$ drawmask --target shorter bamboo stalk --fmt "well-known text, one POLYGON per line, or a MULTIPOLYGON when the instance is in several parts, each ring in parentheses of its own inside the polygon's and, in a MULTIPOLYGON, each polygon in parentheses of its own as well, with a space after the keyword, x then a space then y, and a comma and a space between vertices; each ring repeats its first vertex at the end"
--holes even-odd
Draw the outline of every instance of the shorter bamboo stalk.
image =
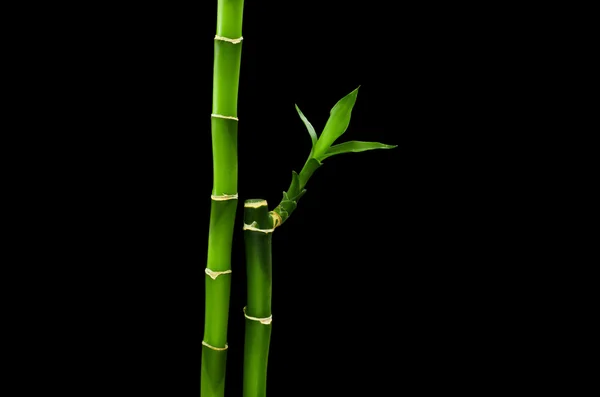
POLYGON ((265 200, 246 200, 244 207, 244 236, 246 252, 248 292, 247 305, 244 309, 246 320, 243 385, 243 397, 266 397, 267 364, 270 344, 271 327, 272 265, 271 247, 274 222, 265 200))
POLYGON ((243 397, 266 397, 267 366, 271 332, 272 258, 272 232, 288 219, 297 207, 298 201, 306 192, 305 186, 316 170, 322 166, 322 161, 338 154, 360 152, 377 149, 388 149, 396 147, 376 142, 350 141, 335 145, 332 144, 346 131, 350 121, 351 112, 356 100, 358 87, 339 101, 332 109, 327 123, 319 138, 313 127, 297 106, 296 108, 309 133, 312 143, 312 148, 307 160, 300 173, 292 172, 292 180, 279 205, 269 212, 266 200, 246 200, 244 207, 244 235, 246 251, 248 289, 248 303, 245 309, 246 322, 243 397))

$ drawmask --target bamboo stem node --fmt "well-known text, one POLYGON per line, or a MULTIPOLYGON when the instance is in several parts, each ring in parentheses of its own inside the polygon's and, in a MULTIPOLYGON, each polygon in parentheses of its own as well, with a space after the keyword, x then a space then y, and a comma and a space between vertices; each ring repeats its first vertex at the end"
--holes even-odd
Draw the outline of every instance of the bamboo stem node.
POLYGON ((249 316, 247 315, 246 311, 246 307, 244 307, 243 310, 245 318, 246 318, 252 321, 257 321, 264 325, 271 325, 272 321, 272 315, 271 315, 268 317, 264 318, 260 318, 249 316))
POLYGON ((218 195, 211 195, 211 199, 215 201, 238 200, 238 193, 237 193, 230 195, 226 194, 218 195))
POLYGON ((270 229, 261 229, 256 227, 257 223, 255 222, 253 222, 253 223, 249 225, 244 223, 243 228, 243 230, 253 231, 257 232, 261 232, 266 234, 271 233, 275 230, 274 228, 270 229))
POLYGON ((211 113, 211 117, 216 118, 226 119, 231 120, 239 121, 239 119, 237 117, 233 116, 227 116, 213 113, 212 115, 211 113))
POLYGON ((214 271, 210 269, 207 267, 205 270, 205 272, 211 279, 216 280, 217 277, 221 275, 227 274, 231 274, 232 272, 232 270, 219 271, 214 271))
POLYGON ((282 218, 279 213, 278 213, 275 211, 271 211, 268 213, 272 216, 274 224, 273 227, 274 230, 277 227, 282 224, 282 218))
POLYGON ((228 345, 226 343, 224 348, 221 348, 215 347, 209 344, 204 341, 202 341, 202 345, 203 345, 213 350, 218 351, 224 351, 228 349, 228 345))
POLYGON ((241 37, 234 39, 229 38, 217 35, 216 34, 214 40, 223 41, 233 44, 238 44, 242 42, 243 38, 244 37, 241 37))

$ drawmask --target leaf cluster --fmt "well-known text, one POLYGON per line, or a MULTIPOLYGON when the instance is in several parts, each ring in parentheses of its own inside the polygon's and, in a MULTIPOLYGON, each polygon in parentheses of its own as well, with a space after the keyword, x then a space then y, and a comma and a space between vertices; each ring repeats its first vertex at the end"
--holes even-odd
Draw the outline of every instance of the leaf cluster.
POLYGON ((378 142, 350 141, 334 145, 338 138, 345 133, 349 125, 353 108, 356 102, 359 87, 338 101, 335 106, 331 109, 329 118, 323 130, 319 136, 310 122, 296 104, 296 110, 307 129, 311 139, 312 145, 310 153, 306 162, 300 173, 292 172, 292 181, 287 191, 283 192, 283 199, 275 210, 282 218, 282 223, 288 218, 295 209, 298 201, 306 192, 305 186, 312 175, 322 165, 323 160, 335 155, 354 152, 360 152, 377 149, 388 149, 395 148, 395 145, 388 145, 378 142))

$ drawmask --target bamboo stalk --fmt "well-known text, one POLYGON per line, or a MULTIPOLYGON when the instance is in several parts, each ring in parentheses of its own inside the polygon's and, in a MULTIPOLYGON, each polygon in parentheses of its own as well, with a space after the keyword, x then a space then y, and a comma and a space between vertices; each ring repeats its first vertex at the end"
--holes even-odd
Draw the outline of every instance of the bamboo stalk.
POLYGON ((201 397, 224 397, 227 348, 227 333, 231 277, 231 250, 237 203, 237 178, 238 174, 237 153, 237 135, 238 129, 237 108, 241 53, 242 24, 244 0, 218 0, 217 25, 214 48, 213 97, 211 120, 211 126, 213 157, 213 183, 206 273, 205 326, 202 346, 201 377, 201 397))
POLYGON ((299 200, 306 192, 305 186, 318 168, 322 166, 322 161, 332 156, 345 153, 360 152, 377 149, 390 149, 396 146, 373 142, 351 141, 332 146, 335 141, 346 131, 350 121, 351 112, 356 100, 358 88, 340 100, 332 109, 327 123, 319 138, 313 127, 297 106, 298 114, 306 126, 312 140, 312 148, 305 164, 299 174, 293 171, 290 185, 287 191, 283 191, 283 199, 273 211, 269 212, 266 200, 246 200, 244 207, 244 235, 247 267, 248 301, 245 311, 246 319, 246 326, 244 360, 243 397, 266 397, 267 366, 271 332, 272 259, 272 232, 288 219, 296 208, 299 200))
POLYGON ((244 309, 246 320, 243 384, 243 397, 266 397, 266 390, 267 366, 271 332, 272 262, 271 251, 271 243, 274 220, 268 211, 267 202, 263 200, 246 200, 244 207, 244 236, 246 252, 248 292, 247 305, 244 309))

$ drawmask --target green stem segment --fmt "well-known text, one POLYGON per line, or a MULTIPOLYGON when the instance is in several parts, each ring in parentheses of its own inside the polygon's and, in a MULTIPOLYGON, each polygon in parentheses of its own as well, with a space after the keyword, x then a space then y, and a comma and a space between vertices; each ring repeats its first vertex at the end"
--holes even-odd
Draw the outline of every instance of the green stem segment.
POLYGON ((237 154, 237 134, 238 130, 237 109, 241 54, 241 42, 231 42, 219 38, 238 39, 242 37, 243 0, 218 0, 216 39, 214 43, 214 60, 213 99, 211 123, 213 158, 213 182, 207 262, 207 269, 215 273, 205 275, 206 290, 205 309, 205 326, 202 350, 201 375, 201 397, 224 397, 227 349, 227 333, 231 277, 231 250, 237 203, 237 177, 238 173, 237 154))
POLYGON ((271 251, 272 233, 275 221, 269 212, 266 200, 246 200, 244 208, 244 234, 247 268, 248 296, 247 305, 245 309, 246 323, 243 384, 243 397, 266 397, 267 366, 271 332, 272 261, 271 251))
POLYGON ((281 219, 281 221, 277 226, 284 223, 291 215, 296 208, 299 200, 306 192, 305 186, 312 175, 322 164, 321 162, 316 159, 309 156, 299 175, 298 173, 293 172, 291 184, 287 191, 283 192, 283 198, 279 205, 272 211, 277 213, 281 219))

